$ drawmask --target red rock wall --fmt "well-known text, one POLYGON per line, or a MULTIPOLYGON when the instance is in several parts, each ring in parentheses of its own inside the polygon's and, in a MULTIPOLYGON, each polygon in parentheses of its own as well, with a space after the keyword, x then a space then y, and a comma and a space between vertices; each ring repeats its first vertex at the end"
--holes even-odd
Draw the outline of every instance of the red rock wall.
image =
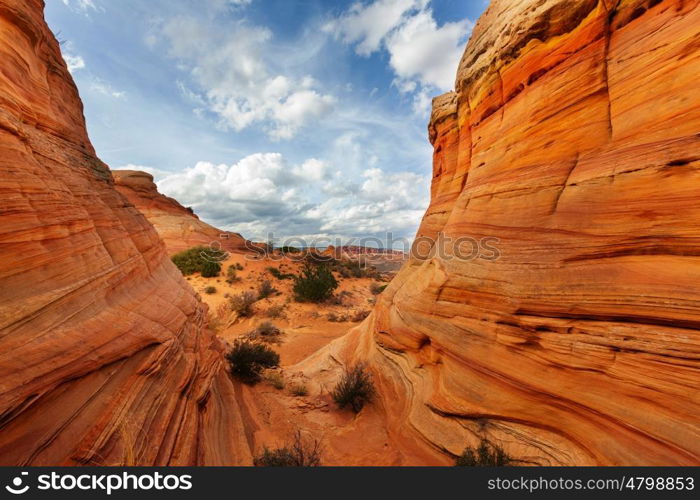
POLYGON ((151 175, 145 172, 126 170, 113 170, 113 174, 117 191, 123 194, 147 219, 154 227, 165 244, 167 251, 171 255, 195 246, 205 246, 209 248, 220 248, 232 253, 248 253, 257 248, 254 243, 248 242, 239 234, 220 230, 200 220, 197 216, 174 199, 159 193, 151 175))
POLYGON ((0 0, 0 273, 0 465, 227 464, 250 463, 250 455, 235 400, 235 389, 223 368, 221 347, 206 326, 206 309, 167 256, 165 248, 152 226, 115 188, 109 169, 96 156, 86 134, 80 99, 53 36, 42 17, 43 3, 39 0, 0 0))
POLYGON ((700 9, 698 0, 495 0, 478 22, 458 70, 456 92, 436 98, 429 132, 435 149, 432 199, 418 236, 499 237, 500 259, 450 259, 453 248, 408 263, 380 299, 375 312, 359 331, 343 342, 346 358, 370 358, 383 393, 382 404, 391 433, 407 436, 450 457, 486 436, 525 464, 700 464, 700 79, 700 9))

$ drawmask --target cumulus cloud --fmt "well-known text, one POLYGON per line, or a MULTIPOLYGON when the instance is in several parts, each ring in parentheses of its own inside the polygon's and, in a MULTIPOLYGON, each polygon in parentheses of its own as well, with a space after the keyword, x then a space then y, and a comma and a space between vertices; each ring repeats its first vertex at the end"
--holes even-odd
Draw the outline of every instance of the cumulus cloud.
POLYGON ((83 58, 79 55, 63 54, 63 58, 67 65, 69 72, 73 73, 81 69, 85 68, 85 63, 83 58))
MULTIPOLYGON (((169 56, 177 60, 181 69, 188 72, 195 88, 190 90, 180 81, 180 91, 190 99, 194 96, 204 104, 196 109, 205 109, 217 117, 220 129, 240 131, 256 124, 263 125, 270 138, 277 140, 292 138, 304 127, 328 114, 337 100, 317 87, 317 82, 309 75, 298 76, 282 74, 274 68, 269 58, 276 52, 270 48, 272 34, 267 28, 249 24, 242 20, 222 27, 212 21, 191 16, 177 16, 162 24, 160 34, 166 42, 169 56)), ((147 39, 150 46, 158 42, 150 35, 147 39)))
POLYGON ((455 71, 461 57, 467 37, 473 27, 473 22, 468 19, 437 25, 429 0, 375 0, 366 4, 356 3, 338 18, 328 23, 324 29, 344 42, 353 45, 357 54, 367 56, 384 49, 389 55, 389 63, 396 76, 395 85, 401 93, 414 94, 414 108, 421 113, 426 111, 426 91, 446 91, 453 88, 455 71))
POLYGON ((410 237, 427 204, 428 178, 411 172, 387 173, 378 168, 366 169, 355 184, 337 172, 333 179, 331 165, 320 159, 310 158, 297 165, 291 165, 280 153, 255 153, 231 165, 200 161, 196 165, 181 172, 166 175, 157 181, 160 191, 188 206, 192 206, 201 217, 224 229, 241 232, 247 237, 265 239, 270 233, 279 238, 336 236, 346 240, 359 235, 374 235, 383 237, 385 232, 394 231, 397 237, 410 237), (335 186, 352 185, 351 190, 324 190, 324 186, 335 186))

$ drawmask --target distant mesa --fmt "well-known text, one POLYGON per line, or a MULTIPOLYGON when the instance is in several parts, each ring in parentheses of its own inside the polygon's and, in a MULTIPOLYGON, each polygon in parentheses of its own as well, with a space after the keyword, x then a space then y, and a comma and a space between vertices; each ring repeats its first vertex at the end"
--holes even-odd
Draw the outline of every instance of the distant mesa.
POLYGON ((159 193, 152 175, 146 172, 131 170, 112 170, 116 189, 126 197, 148 220, 154 227, 165 244, 168 254, 172 255, 186 249, 197 246, 209 246, 213 243, 220 244, 220 248, 230 253, 251 253, 255 245, 248 242, 239 233, 224 231, 201 221, 192 208, 181 205, 177 200, 159 193))

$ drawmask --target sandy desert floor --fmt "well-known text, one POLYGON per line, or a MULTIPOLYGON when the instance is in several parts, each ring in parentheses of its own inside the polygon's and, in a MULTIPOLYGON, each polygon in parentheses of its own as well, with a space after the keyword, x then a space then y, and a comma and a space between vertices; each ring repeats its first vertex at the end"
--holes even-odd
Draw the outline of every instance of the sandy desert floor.
POLYGON ((342 298, 340 303, 309 304, 294 302, 292 288, 294 280, 274 278, 267 269, 274 266, 284 273, 298 273, 303 264, 286 258, 282 260, 254 260, 242 255, 232 255, 222 265, 221 276, 214 278, 203 278, 197 274, 186 277, 210 308, 211 326, 228 346, 254 329, 262 322, 269 321, 283 332, 278 342, 269 345, 281 355, 280 369, 268 371, 264 380, 254 386, 242 384, 238 402, 248 429, 248 439, 255 453, 260 453, 265 446, 273 448, 285 445, 296 431, 301 431, 307 441, 319 440, 322 447, 322 464, 327 465, 389 465, 405 463, 424 463, 435 464, 445 459, 431 453, 426 457, 424 449, 415 449, 415 455, 410 454, 411 445, 403 446, 404 453, 399 456, 383 423, 384 417, 381 408, 370 405, 357 415, 348 410, 338 410, 330 395, 333 383, 310 379, 295 365, 358 325, 365 314, 369 312, 376 298, 370 288, 372 284, 386 285, 392 276, 386 275, 379 279, 367 278, 342 278, 336 275, 340 285, 334 295, 342 298), (253 305, 254 315, 238 319, 228 308, 228 297, 247 291, 255 292, 266 279, 278 290, 270 297, 258 301, 253 305), (225 277, 228 266, 238 264, 244 269, 237 271, 238 282, 228 283, 225 277), (300 385, 307 389, 307 395, 293 393, 300 385), (268 317, 276 308, 281 310, 281 317, 268 317), (216 287, 216 293, 205 293, 205 288, 216 287), (333 316, 343 321, 330 321, 333 316), (281 389, 280 378, 284 385, 281 389))

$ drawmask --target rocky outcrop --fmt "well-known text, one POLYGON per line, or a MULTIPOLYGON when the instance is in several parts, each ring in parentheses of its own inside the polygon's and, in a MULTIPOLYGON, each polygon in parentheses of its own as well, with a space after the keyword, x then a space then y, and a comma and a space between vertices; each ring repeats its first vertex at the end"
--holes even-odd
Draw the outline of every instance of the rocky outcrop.
POLYGON ((416 245, 428 246, 410 261, 381 296, 373 315, 356 331, 331 347, 328 365, 316 359, 316 368, 333 369, 336 360, 369 360, 379 384, 389 436, 408 438, 450 458, 484 437, 499 444, 523 464, 666 464, 700 464, 700 289, 700 79, 700 9, 698 0, 495 0, 477 24, 460 65, 454 92, 435 99, 429 133, 435 149, 431 204, 422 223, 416 245), (458 258, 454 245, 459 237, 498 238, 498 252, 458 258), (428 244, 441 232, 443 243, 428 244))
POLYGON ((220 248, 233 253, 250 253, 252 249, 258 248, 254 243, 248 242, 239 234, 218 229, 200 220, 191 208, 186 208, 174 199, 159 193, 152 175, 146 172, 129 170, 112 170, 117 190, 125 196, 147 219, 154 227, 165 244, 167 251, 171 255, 195 246, 204 246, 214 248, 220 248))
POLYGON ((43 4, 40 0, 0 0, 0 301, 0 463, 4 465, 223 464, 250 463, 250 454, 235 401, 235 388, 223 368, 221 347, 206 326, 206 308, 171 262, 155 230, 131 203, 116 191, 109 169, 97 158, 87 136, 79 96, 60 53, 59 46, 42 18, 43 4))

